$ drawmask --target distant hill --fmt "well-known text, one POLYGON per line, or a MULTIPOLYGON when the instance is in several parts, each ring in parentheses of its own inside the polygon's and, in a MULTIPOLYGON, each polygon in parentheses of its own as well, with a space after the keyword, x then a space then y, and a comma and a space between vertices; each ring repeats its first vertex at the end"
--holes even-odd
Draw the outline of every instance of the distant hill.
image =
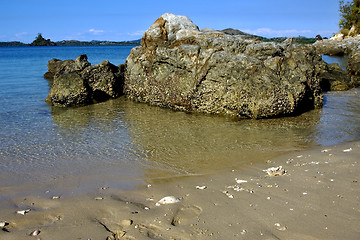
POLYGON ((264 38, 256 35, 249 34, 236 29, 228 28, 226 29, 219 31, 229 35, 239 35, 243 37, 243 38, 252 39, 256 39, 260 40, 264 38))
POLYGON ((0 42, 0 47, 13 47, 24 46, 28 46, 28 44, 22 43, 18 41, 12 41, 10 42, 0 42))
MULTIPOLYGON (((244 38, 251 39, 255 39, 260 40, 266 42, 282 42, 286 40, 287 38, 288 37, 283 37, 267 38, 259 36, 246 33, 236 29, 228 28, 220 31, 223 32, 223 33, 231 35, 239 35, 243 37, 244 38)), ((301 36, 297 37, 294 37, 297 43, 302 44, 311 44, 316 42, 316 39, 314 38, 308 38, 301 36)))

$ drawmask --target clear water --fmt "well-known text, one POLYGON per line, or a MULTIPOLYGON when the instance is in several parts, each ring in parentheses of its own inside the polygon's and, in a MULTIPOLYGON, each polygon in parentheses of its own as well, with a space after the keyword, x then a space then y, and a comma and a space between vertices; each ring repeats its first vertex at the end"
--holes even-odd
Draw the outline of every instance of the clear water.
POLYGON ((231 118, 176 112, 129 101, 123 97, 105 102, 84 107, 63 109, 52 107, 44 102, 50 88, 47 80, 43 78, 48 60, 58 58, 63 60, 76 58, 79 54, 88 54, 89 62, 96 64, 106 59, 116 65, 123 63, 130 52, 132 46, 93 46, 89 47, 26 47, 0 48, 0 198, 7 194, 4 189, 25 187, 34 189, 57 182, 76 192, 85 192, 94 187, 105 185, 123 189, 131 189, 151 179, 187 174, 201 174, 222 169, 243 167, 252 162, 263 161, 281 154, 304 149, 319 145, 331 145, 360 139, 360 98, 359 89, 343 92, 330 92, 325 95, 325 104, 323 109, 309 112, 297 117, 263 120, 244 120, 236 121, 231 118))
POLYGON ((322 59, 326 62, 331 64, 332 63, 336 63, 345 71, 347 71, 347 68, 348 60, 345 54, 345 56, 331 56, 322 54, 322 59))

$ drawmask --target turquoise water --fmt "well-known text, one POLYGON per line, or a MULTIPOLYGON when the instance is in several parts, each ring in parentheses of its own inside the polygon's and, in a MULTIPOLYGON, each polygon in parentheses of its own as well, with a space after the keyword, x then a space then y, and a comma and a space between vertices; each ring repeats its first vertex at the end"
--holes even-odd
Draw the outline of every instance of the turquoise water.
MULTIPOLYGON (((68 186, 71 191, 86 192, 104 185, 122 189, 131 189, 154 178, 165 178, 176 175, 201 174, 222 169, 243 167, 252 162, 263 161, 281 154, 321 145, 326 146, 360 139, 360 98, 359 89, 343 92, 333 92, 325 94, 325 104, 323 109, 309 112, 297 117, 263 120, 236 120, 229 118, 176 112, 129 101, 123 97, 105 102, 83 107, 63 109, 49 106, 44 100, 49 92, 49 82, 43 78, 48 60, 54 58, 65 59, 74 59, 81 54, 87 54, 90 63, 96 64, 106 59, 116 65, 123 63, 130 52, 132 46, 92 46, 90 47, 26 47, 0 48, 0 189, 25 186, 37 189, 50 184, 68 186)), ((0 197, 4 197, 5 192, 0 192, 0 197)))

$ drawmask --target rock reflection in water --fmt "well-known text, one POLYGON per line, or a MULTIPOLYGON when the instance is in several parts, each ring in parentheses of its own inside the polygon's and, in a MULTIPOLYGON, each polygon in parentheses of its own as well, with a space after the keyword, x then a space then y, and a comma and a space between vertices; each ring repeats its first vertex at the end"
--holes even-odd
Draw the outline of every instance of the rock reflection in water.
POLYGON ((59 133, 74 141, 81 142, 86 140, 80 138, 85 136, 88 142, 81 145, 86 148, 97 148, 87 150, 97 156, 107 155, 107 158, 117 159, 118 163, 124 162, 131 163, 136 168, 142 168, 150 178, 164 177, 175 172, 179 174, 187 173, 200 174, 226 168, 237 167, 258 161, 263 161, 284 153, 305 148, 313 144, 314 129, 320 118, 320 110, 312 111, 297 117, 261 120, 235 120, 230 118, 200 114, 189 114, 182 112, 177 112, 127 100, 123 97, 103 103, 79 108, 61 109, 54 108, 52 112, 53 121, 58 127, 59 133))
POLYGON ((243 165, 258 161, 263 161, 283 153, 306 148, 314 143, 313 138, 314 129, 320 118, 320 111, 313 111, 300 116, 277 119, 259 120, 244 120, 236 121, 228 118, 198 114, 189 114, 148 106, 144 104, 128 103, 128 105, 136 105, 136 107, 127 107, 125 115, 126 120, 129 124, 129 130, 135 146, 139 147, 148 159, 158 164, 189 173, 200 173, 243 165))

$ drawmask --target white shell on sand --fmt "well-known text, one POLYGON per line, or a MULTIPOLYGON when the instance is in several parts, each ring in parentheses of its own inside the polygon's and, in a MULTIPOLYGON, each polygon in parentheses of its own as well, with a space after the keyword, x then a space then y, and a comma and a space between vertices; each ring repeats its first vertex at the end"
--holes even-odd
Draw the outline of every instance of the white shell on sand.
POLYGON ((36 230, 32 232, 31 231, 30 236, 35 236, 39 235, 41 231, 40 230, 36 230))
POLYGON ((348 152, 352 151, 352 148, 347 149, 343 150, 343 152, 348 152))
POLYGON ((30 209, 25 209, 27 210, 22 210, 16 212, 19 214, 24 215, 30 212, 32 210, 30 209))
POLYGON ((207 186, 196 186, 196 189, 203 190, 207 188, 207 186))
POLYGON ((247 180, 243 180, 235 178, 236 183, 240 184, 241 183, 247 183, 248 181, 247 180))
POLYGON ((283 166, 278 166, 280 167, 272 167, 262 171, 266 172, 269 176, 276 176, 281 175, 279 176, 286 174, 286 170, 281 167, 283 166))
POLYGON ((176 203, 180 201, 180 198, 178 198, 174 196, 169 196, 165 197, 161 199, 154 205, 159 206, 162 204, 171 204, 176 203))
POLYGON ((3 221, 2 222, 1 220, 0 225, 1 228, 6 226, 9 224, 7 222, 3 221))

